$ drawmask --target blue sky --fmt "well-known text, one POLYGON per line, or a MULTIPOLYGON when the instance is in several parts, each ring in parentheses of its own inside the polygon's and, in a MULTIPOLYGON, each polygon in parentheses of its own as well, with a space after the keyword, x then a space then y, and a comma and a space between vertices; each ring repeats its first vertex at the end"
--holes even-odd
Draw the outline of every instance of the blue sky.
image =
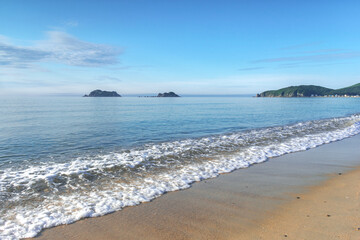
POLYGON ((254 0, 244 1, 106 1, 29 1, 3 0, 0 9, 0 94, 57 94, 61 93, 84 94, 94 89, 115 90, 122 94, 135 94, 174 91, 181 94, 251 94, 288 85, 311 84, 321 85, 332 88, 339 88, 360 82, 360 1, 290 1, 258 1, 254 0))

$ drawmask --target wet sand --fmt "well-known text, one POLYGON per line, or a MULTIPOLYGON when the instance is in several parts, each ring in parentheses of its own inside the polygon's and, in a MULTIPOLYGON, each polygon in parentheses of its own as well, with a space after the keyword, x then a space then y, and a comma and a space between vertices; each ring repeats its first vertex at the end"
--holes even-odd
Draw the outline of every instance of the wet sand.
POLYGON ((360 167, 360 136, 354 137, 306 151, 295 153, 272 159, 265 163, 259 164, 211 179, 196 183, 189 189, 166 194, 151 202, 132 207, 128 207, 122 210, 102 217, 85 219, 69 225, 64 225, 44 230, 37 239, 221 239, 360 239, 360 213, 360 167))

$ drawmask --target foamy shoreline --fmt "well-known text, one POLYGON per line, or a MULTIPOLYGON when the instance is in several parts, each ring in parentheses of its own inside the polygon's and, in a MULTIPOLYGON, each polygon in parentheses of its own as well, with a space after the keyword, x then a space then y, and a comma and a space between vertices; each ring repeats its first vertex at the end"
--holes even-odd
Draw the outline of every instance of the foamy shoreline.
POLYGON ((136 207, 126 208, 121 211, 101 217, 85 219, 67 226, 61 226, 43 231, 39 237, 41 239, 98 239, 102 238, 113 239, 226 239, 237 238, 251 229, 259 227, 259 223, 266 219, 268 213, 293 200, 296 195, 306 192, 306 186, 316 185, 324 181, 331 174, 343 173, 350 170, 355 166, 360 165, 360 152, 358 148, 360 141, 360 135, 354 137, 306 151, 295 153, 272 159, 265 164, 258 164, 246 169, 242 169, 229 174, 222 175, 218 178, 204 181, 195 184, 189 189, 166 194, 150 203, 142 204, 136 207))

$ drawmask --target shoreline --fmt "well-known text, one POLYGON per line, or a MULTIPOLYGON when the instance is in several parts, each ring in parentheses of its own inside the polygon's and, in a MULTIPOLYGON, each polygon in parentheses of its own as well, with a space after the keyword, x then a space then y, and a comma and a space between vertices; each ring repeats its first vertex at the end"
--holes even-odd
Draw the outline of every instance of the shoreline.
MULTIPOLYGON (((245 169, 240 169, 228 174, 223 174, 218 177, 193 184, 191 188, 185 190, 168 193, 148 203, 144 203, 134 207, 127 207, 120 211, 100 217, 84 219, 69 225, 63 225, 42 231, 36 239, 148 239, 266 239, 269 233, 258 226, 268 226, 268 220, 281 215, 286 207, 294 201, 295 195, 304 194, 311 194, 311 187, 320 188, 332 181, 332 175, 335 182, 338 172, 344 173, 352 170, 356 166, 360 166, 360 153, 357 149, 360 143, 360 134, 344 140, 328 144, 302 152, 293 153, 278 157, 261 164, 257 164, 245 169)), ((270 221, 277 223, 282 221, 277 219, 270 221)), ((283 235, 294 236, 290 233, 281 233, 283 235)), ((342 174, 345 178, 348 174, 342 174)), ((360 230, 354 234, 360 234, 360 230)))

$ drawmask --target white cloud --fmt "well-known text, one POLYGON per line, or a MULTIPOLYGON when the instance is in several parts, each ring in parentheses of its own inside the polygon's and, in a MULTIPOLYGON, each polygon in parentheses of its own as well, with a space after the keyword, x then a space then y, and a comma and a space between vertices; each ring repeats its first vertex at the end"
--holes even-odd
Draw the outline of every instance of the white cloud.
POLYGON ((112 82, 121 82, 122 80, 120 78, 111 76, 103 75, 101 76, 99 76, 95 78, 96 81, 100 81, 105 82, 103 81, 112 82))
POLYGON ((347 59, 358 58, 360 57, 360 52, 358 51, 353 51, 349 52, 332 53, 326 54, 319 54, 313 55, 297 56, 283 57, 271 58, 261 59, 253 61, 253 63, 269 63, 290 62, 319 62, 334 61, 347 59))
POLYGON ((35 63, 46 62, 53 62, 65 64, 73 66, 98 67, 108 65, 113 65, 118 63, 118 56, 122 53, 121 49, 113 46, 88 42, 81 40, 64 32, 56 31, 47 32, 47 39, 39 41, 29 47, 17 46, 6 41, 4 37, 0 38, 0 65, 21 68, 28 67, 35 63))

